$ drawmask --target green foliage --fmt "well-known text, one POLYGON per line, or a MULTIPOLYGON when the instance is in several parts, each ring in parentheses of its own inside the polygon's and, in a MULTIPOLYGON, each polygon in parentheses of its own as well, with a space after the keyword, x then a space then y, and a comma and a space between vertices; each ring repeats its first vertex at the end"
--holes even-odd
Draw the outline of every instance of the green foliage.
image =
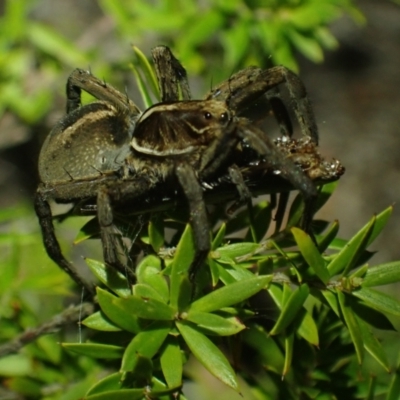
POLYGON ((174 1, 159 1, 135 0, 120 2, 109 0, 101 0, 99 4, 103 12, 114 20, 116 32, 120 38, 120 45, 128 50, 116 60, 103 59, 103 52, 99 43, 87 49, 83 49, 48 24, 29 17, 39 4, 39 0, 5 0, 5 13, 0 18, 0 117, 7 109, 29 124, 40 122, 52 106, 55 89, 60 95, 63 91, 65 78, 74 67, 94 68, 97 76, 101 76, 110 81, 115 80, 116 71, 126 70, 130 60, 129 43, 142 43, 144 37, 154 37, 153 45, 169 44, 192 74, 201 74, 214 81, 225 79, 231 72, 250 64, 269 66, 273 64, 282 64, 294 70, 298 69, 295 57, 296 50, 314 62, 322 62, 324 49, 335 49, 338 43, 328 28, 330 23, 345 14, 349 15, 357 22, 363 22, 363 16, 350 0, 271 0, 261 1, 239 0, 209 0, 199 3, 194 0, 174 1))
MULTIPOLYGON (((130 234, 130 220, 118 226, 127 237, 144 243, 151 254, 143 258, 136 268, 137 281, 131 289, 122 275, 95 259, 86 259, 87 264, 100 283, 97 292, 98 309, 82 321, 84 328, 41 337, 15 354, 0 358, 0 379, 5 390, 33 399, 160 399, 185 398, 184 379, 194 379, 186 363, 194 359, 224 384, 228 393, 240 392, 248 399, 291 399, 372 398, 379 395, 388 400, 397 399, 400 386, 400 362, 392 359, 391 350, 381 338, 394 333, 400 312, 400 302, 382 291, 379 286, 400 282, 399 261, 369 266, 367 262, 373 255, 368 249, 387 223, 392 207, 376 215, 349 240, 338 239, 339 223, 316 223, 316 243, 304 232, 296 227, 302 210, 301 200, 295 199, 290 208, 288 223, 283 222, 288 198, 282 193, 276 210, 274 201, 263 201, 254 207, 236 212, 235 217, 225 221, 224 207, 217 207, 211 215, 212 249, 193 286, 187 273, 195 252, 191 229, 166 213, 154 214, 141 231, 130 234), (166 228, 175 229, 173 237, 164 235, 166 228)), ((350 2, 345 0, 229 1, 218 0, 202 2, 202 19, 195 1, 115 2, 104 0, 99 3, 116 22, 118 33, 125 39, 154 32, 160 41, 172 43, 180 58, 191 71, 225 74, 249 63, 266 65, 261 55, 296 69, 293 51, 297 50, 315 62, 322 61, 322 48, 333 48, 337 44, 326 26, 345 12, 360 22, 363 18, 350 2), (200 56, 205 49, 212 54, 214 65, 200 56)), ((75 45, 50 28, 28 18, 33 0, 9 0, 0 23, 0 112, 7 108, 29 123, 37 122, 50 107, 50 88, 58 81, 63 67, 87 66, 94 58, 94 53, 79 51, 75 45), (35 64, 44 79, 29 92, 22 87, 35 64)), ((71 295, 68 277, 50 262, 44 253, 35 220, 25 207, 0 211, 0 222, 8 233, 1 234, 0 305, 0 342, 6 345, 22 331, 41 324, 63 310, 65 297, 71 295)), ((131 66, 146 106, 157 100, 158 93, 153 71, 144 55, 134 47, 136 57, 131 66)), ((97 222, 93 220, 81 224, 76 244, 98 236, 97 222)), ((333 193, 335 183, 321 187, 319 202, 321 207, 333 193)), ((111 67, 100 63, 98 68, 108 77, 111 67)), ((199 381, 200 385, 207 391, 207 382, 199 381)), ((128 57, 122 64, 129 65, 128 57)))
MULTIPOLYGON (((191 227, 183 225, 179 230, 179 239, 172 260, 165 258, 166 268, 156 254, 145 257, 137 267, 137 281, 131 292, 121 285, 125 278, 117 272, 108 270, 100 261, 87 260, 89 267, 106 288, 98 290, 99 311, 82 322, 89 328, 106 333, 125 333, 125 345, 105 343, 94 342, 64 344, 65 349, 94 358, 119 360, 119 368, 95 384, 85 396, 89 399, 110 399, 114 396, 170 398, 186 388, 183 384, 186 361, 191 354, 213 375, 233 390, 253 393, 254 398, 270 398, 272 392, 278 398, 292 399, 305 398, 365 398, 366 392, 372 395, 385 392, 390 399, 397 384, 397 373, 392 378, 392 390, 383 390, 380 382, 371 381, 365 357, 375 360, 374 370, 390 372, 393 368, 379 339, 379 330, 394 330, 391 319, 400 315, 400 302, 373 287, 400 281, 398 262, 369 266, 366 262, 370 255, 367 248, 383 229, 392 211, 390 207, 374 217, 348 241, 337 239, 329 225, 317 235, 316 245, 304 231, 294 227, 262 240, 242 242, 234 238, 226 239, 227 226, 223 224, 213 230, 213 249, 193 288, 189 282, 188 270, 194 255, 191 227), (323 242, 325 251, 317 250, 323 242), (239 387, 238 374, 243 379, 239 387)), ((270 220, 258 218, 248 230, 261 230, 270 220)), ((154 231, 150 226, 147 233, 150 242, 157 242, 154 231)), ((336 184, 324 186, 323 197, 331 193, 336 184)), ((246 222, 249 209, 237 217, 246 222)), ((265 209, 271 207, 267 201, 257 208, 265 209)), ((298 201, 292 207, 302 207, 298 201)), ((173 245, 166 241, 162 245, 173 245)))
POLYGON ((111 0, 102 0, 100 3, 105 11, 114 18, 122 37, 140 36, 155 32, 159 33, 161 41, 173 46, 180 58, 190 71, 197 73, 203 71, 210 67, 205 61, 200 51, 205 48, 212 52, 215 64, 223 62, 223 71, 231 71, 248 64, 266 65, 266 63, 281 64, 297 71, 294 50, 298 51, 314 62, 321 62, 323 58, 323 49, 334 49, 338 44, 328 28, 330 23, 344 14, 348 14, 358 22, 363 22, 363 17, 351 1, 335 0, 274 0, 262 1, 240 0, 206 0, 199 5, 195 0, 186 1, 121 2, 117 3, 111 0), (223 60, 215 59, 222 49, 223 60))

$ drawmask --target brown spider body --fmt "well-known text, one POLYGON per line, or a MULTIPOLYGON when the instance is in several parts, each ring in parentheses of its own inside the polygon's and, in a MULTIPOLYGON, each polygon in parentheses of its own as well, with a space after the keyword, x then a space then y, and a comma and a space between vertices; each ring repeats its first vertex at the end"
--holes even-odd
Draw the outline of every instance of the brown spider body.
POLYGON ((162 101, 141 113, 135 104, 124 95, 85 71, 77 69, 71 75, 67 84, 67 116, 54 127, 43 145, 39 160, 39 171, 41 182, 36 195, 35 206, 42 229, 45 246, 50 256, 79 283, 91 291, 91 286, 86 284, 63 256, 55 236, 49 200, 65 203, 84 201, 95 202, 106 264, 113 266, 133 280, 135 274, 118 260, 114 227, 114 208, 124 205, 134 211, 139 201, 158 189, 167 191, 169 197, 183 194, 189 207, 197 252, 191 268, 192 275, 202 263, 210 248, 210 242, 207 215, 203 192, 212 191, 213 185, 207 183, 226 176, 243 201, 248 200, 251 195, 247 186, 252 179, 254 169, 268 170, 279 174, 303 193, 306 203, 302 227, 309 231, 313 205, 317 190, 310 176, 304 171, 308 169, 324 179, 335 179, 342 173, 340 165, 326 166, 316 150, 318 135, 313 113, 303 85, 297 76, 283 67, 277 67, 267 70, 248 68, 234 75, 208 93, 204 100, 190 100, 190 93, 186 78, 186 72, 168 48, 160 46, 152 50, 159 82, 162 101), (255 101, 270 105, 287 140, 278 145, 256 126, 250 112, 255 101), (276 88, 281 83, 285 84, 292 99, 295 113, 305 139, 304 144, 293 144, 290 124, 276 88), (257 153, 260 161, 253 167, 244 160, 247 146, 257 153), (82 107, 80 102, 81 88, 100 100, 82 107), (179 91, 184 99, 179 99, 179 91))

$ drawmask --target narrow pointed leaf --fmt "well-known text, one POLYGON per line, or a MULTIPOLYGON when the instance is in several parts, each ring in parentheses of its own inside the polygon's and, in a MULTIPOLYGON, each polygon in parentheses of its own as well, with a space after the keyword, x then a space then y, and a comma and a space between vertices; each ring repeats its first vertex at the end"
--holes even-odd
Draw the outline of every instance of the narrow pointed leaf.
POLYGON ((62 346, 66 349, 73 352, 95 358, 108 359, 120 359, 122 356, 124 351, 124 347, 112 345, 103 344, 85 343, 62 343, 62 346))
POLYGON ((380 343, 373 333, 368 325, 364 321, 359 318, 357 318, 358 323, 361 331, 364 347, 373 358, 388 372, 390 372, 390 366, 385 353, 380 343))
POLYGON ((138 362, 140 357, 146 357, 150 359, 157 353, 167 336, 171 328, 171 323, 163 321, 157 321, 152 323, 135 336, 127 347, 123 355, 121 368, 121 372, 133 371, 138 362))
POLYGON ((212 250, 219 248, 225 236, 226 230, 226 225, 224 222, 219 229, 212 242, 212 250))
POLYGON ((105 290, 97 287, 97 296, 99 304, 101 308, 105 315, 115 324, 125 330, 129 332, 136 333, 140 331, 141 329, 139 322, 136 316, 134 316, 131 310, 126 310, 122 307, 114 302, 118 298, 105 290))
POLYGON ((142 98, 144 105, 146 109, 150 107, 153 103, 153 102, 147 88, 143 78, 139 70, 134 64, 130 64, 130 67, 135 77, 135 80, 142 98))
POLYGON ((289 325, 295 318, 302 307, 309 294, 309 288, 307 284, 303 284, 296 290, 292 292, 288 300, 284 304, 280 315, 274 326, 270 331, 270 335, 274 335, 280 333, 289 326, 289 325))
POLYGON ((86 395, 86 396, 90 396, 96 394, 104 393, 105 392, 118 390, 122 388, 122 373, 118 372, 107 376, 94 384, 89 390, 86 395))
POLYGON ((391 381, 387 395, 385 399, 386 400, 398 400, 400 391, 400 367, 399 365, 394 373, 393 373, 391 381))
POLYGON ((146 78, 147 82, 149 85, 153 93, 158 99, 159 100, 161 100, 160 97, 157 78, 154 70, 147 58, 143 53, 137 46, 133 46, 133 50, 138 60, 138 63, 146 78))
POLYGON ((158 214, 157 215, 152 217, 149 223, 148 228, 148 232, 150 244, 155 252, 157 253, 164 244, 164 221, 162 217, 158 214))
POLYGON ((309 312, 303 308, 299 312, 300 322, 297 331, 298 334, 310 343, 315 346, 319 346, 319 338, 317 325, 309 312))
POLYGON ((368 239, 367 246, 374 242, 376 238, 381 232, 386 225, 393 211, 393 206, 389 206, 389 207, 377 215, 376 215, 375 219, 375 223, 373 227, 373 229, 368 239))
POLYGON ((324 235, 318 241, 318 249, 321 255, 330 245, 337 235, 339 230, 339 223, 336 219, 329 227, 324 235))
POLYGON ((163 302, 149 297, 150 298, 140 297, 135 295, 124 298, 118 298, 113 301, 115 305, 126 311, 127 313, 131 313, 137 317, 140 318, 152 320, 173 320, 175 317, 176 311, 171 307, 163 302))
POLYGON ((391 262, 383 264, 368 268, 366 273, 362 282, 362 286, 365 287, 377 286, 395 283, 400 281, 400 261, 391 262))
POLYGON ((183 361, 180 347, 177 338, 171 336, 167 338, 160 358, 161 368, 167 384, 169 388, 180 386, 182 385, 183 361))
POLYGON ((327 284, 330 278, 330 274, 326 267, 326 263, 318 250, 309 235, 300 229, 295 227, 291 229, 293 234, 300 251, 308 265, 312 268, 315 273, 321 280, 325 284, 327 284))
POLYGON ((384 313, 388 313, 396 316, 400 316, 400 301, 384 293, 369 288, 365 288, 361 288, 353 291, 352 294, 357 297, 361 299, 371 307, 379 311, 384 313))
POLYGON ((341 311, 348 329, 354 346, 356 351, 358 362, 360 364, 362 363, 364 355, 363 346, 363 340, 361 331, 360 326, 357 319, 350 306, 347 304, 345 295, 342 291, 337 291, 338 298, 340 306, 341 311))
POLYGON ((100 227, 97 218, 92 218, 81 227, 78 233, 73 242, 75 245, 93 237, 97 237, 100 233, 100 227))
POLYGON ((194 323, 199 327, 211 332, 220 336, 226 336, 233 335, 241 331, 247 327, 240 322, 238 318, 232 317, 227 318, 216 314, 211 313, 191 311, 187 314, 186 320, 194 323))
POLYGON ((248 254, 252 254, 261 246, 257 243, 247 242, 239 242, 241 243, 236 243, 218 248, 215 253, 219 253, 219 258, 216 260, 223 259, 227 259, 235 262, 236 257, 242 257, 248 254))
MULTIPOLYGON (((174 308, 178 309, 178 306, 184 307, 184 304, 179 304, 179 300, 182 299, 181 293, 182 285, 182 281, 188 274, 189 268, 194 258, 195 252, 194 241, 191 227, 188 223, 178 244, 175 254, 171 269, 170 298, 170 305, 174 308)), ((186 300, 189 301, 190 297, 186 300)))
POLYGON ((93 259, 86 258, 85 261, 88 266, 93 273, 99 280, 101 282, 108 287, 114 292, 120 296, 124 297, 131 294, 131 288, 129 287, 127 279, 123 275, 113 268, 106 267, 104 263, 93 259))
POLYGON ((84 398, 84 400, 116 400, 114 399, 123 400, 140 400, 144 398, 144 389, 142 388, 140 389, 125 389, 109 391, 101 393, 97 393, 84 398))
POLYGON ((257 293, 268 285, 272 281, 272 276, 259 276, 257 277, 251 278, 230 284, 214 291, 195 301, 190 307, 190 311, 195 311, 210 312, 239 303, 247 299, 257 293))
POLYGON ((197 330, 189 325, 181 322, 177 322, 177 326, 183 338, 191 351, 199 361, 209 372, 228 386, 239 392, 239 388, 235 373, 225 356, 223 354, 207 337, 197 330))
POLYGON ((294 332, 291 332, 286 335, 285 336, 284 342, 285 352, 285 360, 283 369, 282 373, 282 377, 286 376, 288 372, 289 372, 293 357, 294 341, 294 332))
POLYGON ((121 328, 117 325, 112 322, 102 311, 99 311, 91 315, 82 321, 82 324, 91 329, 110 332, 121 331, 121 328))
POLYGON ((346 245, 339 253, 329 264, 327 267, 331 277, 340 273, 343 274, 351 270, 355 265, 357 260, 365 248, 368 243, 369 238, 374 226, 375 222, 375 216, 369 221, 346 245))

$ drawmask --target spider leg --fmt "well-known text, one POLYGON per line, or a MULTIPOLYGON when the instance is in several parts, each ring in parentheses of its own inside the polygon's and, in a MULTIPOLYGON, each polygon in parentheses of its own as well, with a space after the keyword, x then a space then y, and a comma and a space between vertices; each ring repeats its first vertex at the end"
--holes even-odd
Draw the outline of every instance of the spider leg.
POLYGON ((164 46, 158 46, 151 50, 159 86, 161 101, 164 102, 170 101, 189 100, 191 97, 190 90, 187 78, 187 74, 185 69, 172 53, 168 47, 164 46))
POLYGON ((81 106, 81 90, 84 90, 96 98, 110 103, 120 110, 132 116, 138 116, 140 112, 139 108, 126 96, 111 86, 95 77, 88 71, 76 68, 69 76, 66 87, 67 103, 67 115, 81 106))
POLYGON ((205 260, 210 250, 211 246, 209 229, 207 212, 203 198, 203 192, 195 172, 190 165, 183 163, 176 167, 176 174, 187 199, 189 207, 191 220, 190 221, 193 230, 196 252, 189 270, 189 277, 192 282, 195 278, 197 272, 205 260))
MULTIPOLYGON (((310 101, 305 88, 299 77, 288 69, 282 66, 277 66, 272 68, 263 70, 255 67, 249 67, 235 74, 227 81, 213 89, 205 98, 226 101, 231 109, 236 110, 236 114, 240 115, 242 110, 246 109, 248 105, 256 101, 266 93, 267 97, 275 98, 279 97, 276 90, 278 85, 284 84, 288 91, 293 105, 294 111, 302 132, 305 136, 309 136, 317 145, 318 141, 318 131, 310 101)), ((279 110, 277 118, 279 124, 280 118, 279 114, 284 109, 278 105, 279 110)), ((276 112, 273 105, 274 100, 271 104, 274 112, 276 112)))
POLYGON ((113 222, 113 213, 110 196, 107 187, 104 186, 99 189, 97 197, 97 215, 100 227, 100 234, 102 243, 104 260, 106 264, 114 268, 127 278, 130 286, 134 282, 135 278, 133 273, 129 267, 121 262, 118 257, 119 242, 115 226, 113 222))
POLYGON ((275 146, 267 135, 260 129, 252 125, 248 124, 246 120, 242 121, 238 120, 238 135, 248 141, 251 146, 262 156, 263 156, 275 171, 279 171, 281 175, 290 181, 294 187, 300 190, 304 198, 305 206, 302 218, 301 225, 302 229, 312 235, 311 228, 311 224, 314 212, 315 204, 318 192, 312 180, 304 173, 300 167, 295 164, 288 158, 283 155, 275 146))
POLYGON ((95 294, 94 287, 88 283, 74 270, 72 266, 64 257, 57 239, 55 233, 52 216, 51 209, 48 203, 40 192, 37 192, 35 196, 34 203, 35 210, 38 217, 42 232, 43 240, 45 248, 50 258, 72 278, 79 286, 84 288, 92 297, 95 294))

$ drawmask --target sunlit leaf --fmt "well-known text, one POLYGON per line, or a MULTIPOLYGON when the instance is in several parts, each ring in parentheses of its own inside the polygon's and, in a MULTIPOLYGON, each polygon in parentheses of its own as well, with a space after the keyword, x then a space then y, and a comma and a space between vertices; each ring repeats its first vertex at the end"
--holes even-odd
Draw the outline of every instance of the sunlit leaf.
POLYGON ((270 332, 271 335, 276 335, 283 331, 294 319, 297 315, 299 311, 302 307, 309 294, 309 289, 308 285, 304 284, 297 289, 291 293, 287 301, 283 303, 283 307, 278 319, 273 327, 270 332))
POLYGON ((364 355, 363 346, 363 339, 361 329, 357 319, 351 308, 347 303, 345 294, 341 291, 337 291, 338 298, 340 306, 341 311, 348 329, 357 354, 358 363, 361 364, 363 360, 364 355))
POLYGON ((145 357, 151 359, 159 350, 167 336, 171 328, 171 323, 166 321, 156 321, 149 325, 135 336, 126 348, 122 360, 121 371, 131 371, 135 368, 141 357, 145 357))
POLYGON ((192 312, 196 311, 199 312, 210 312, 239 303, 249 298, 267 286, 272 279, 272 276, 260 276, 233 283, 211 292, 192 303, 189 310, 192 312))
POLYGON ((384 293, 368 288, 360 288, 352 292, 353 295, 361 299, 371 307, 379 311, 384 313, 388 313, 396 316, 400 316, 400 301, 384 293))
POLYGON ((237 391, 239 390, 235 372, 222 352, 203 334, 191 326, 181 322, 177 322, 177 326, 185 341, 191 351, 204 367, 213 375, 227 385, 237 391))
POLYGON ((211 313, 203 312, 190 311, 185 319, 195 324, 200 328, 204 329, 206 332, 216 334, 220 336, 226 336, 233 335, 241 331, 246 328, 236 317, 230 317, 226 318, 216 314, 211 313))
POLYGON ((367 287, 384 285, 392 283, 400 282, 400 261, 395 261, 371 267, 369 267, 363 279, 362 284, 363 287, 367 287))
POLYGON ((307 263, 321 280, 325 284, 327 284, 330 278, 330 274, 326 267, 326 263, 313 242, 310 236, 299 228, 292 228, 291 230, 295 238, 297 244, 304 258, 307 263))
POLYGON ((170 336, 166 341, 164 345, 160 360, 162 371, 164 376, 169 388, 183 385, 182 384, 183 360, 180 347, 177 338, 170 336))
POLYGON ((62 343, 62 346, 68 350, 91 357, 105 359, 120 359, 122 356, 124 351, 124 347, 112 345, 103 344, 87 343, 62 343))

